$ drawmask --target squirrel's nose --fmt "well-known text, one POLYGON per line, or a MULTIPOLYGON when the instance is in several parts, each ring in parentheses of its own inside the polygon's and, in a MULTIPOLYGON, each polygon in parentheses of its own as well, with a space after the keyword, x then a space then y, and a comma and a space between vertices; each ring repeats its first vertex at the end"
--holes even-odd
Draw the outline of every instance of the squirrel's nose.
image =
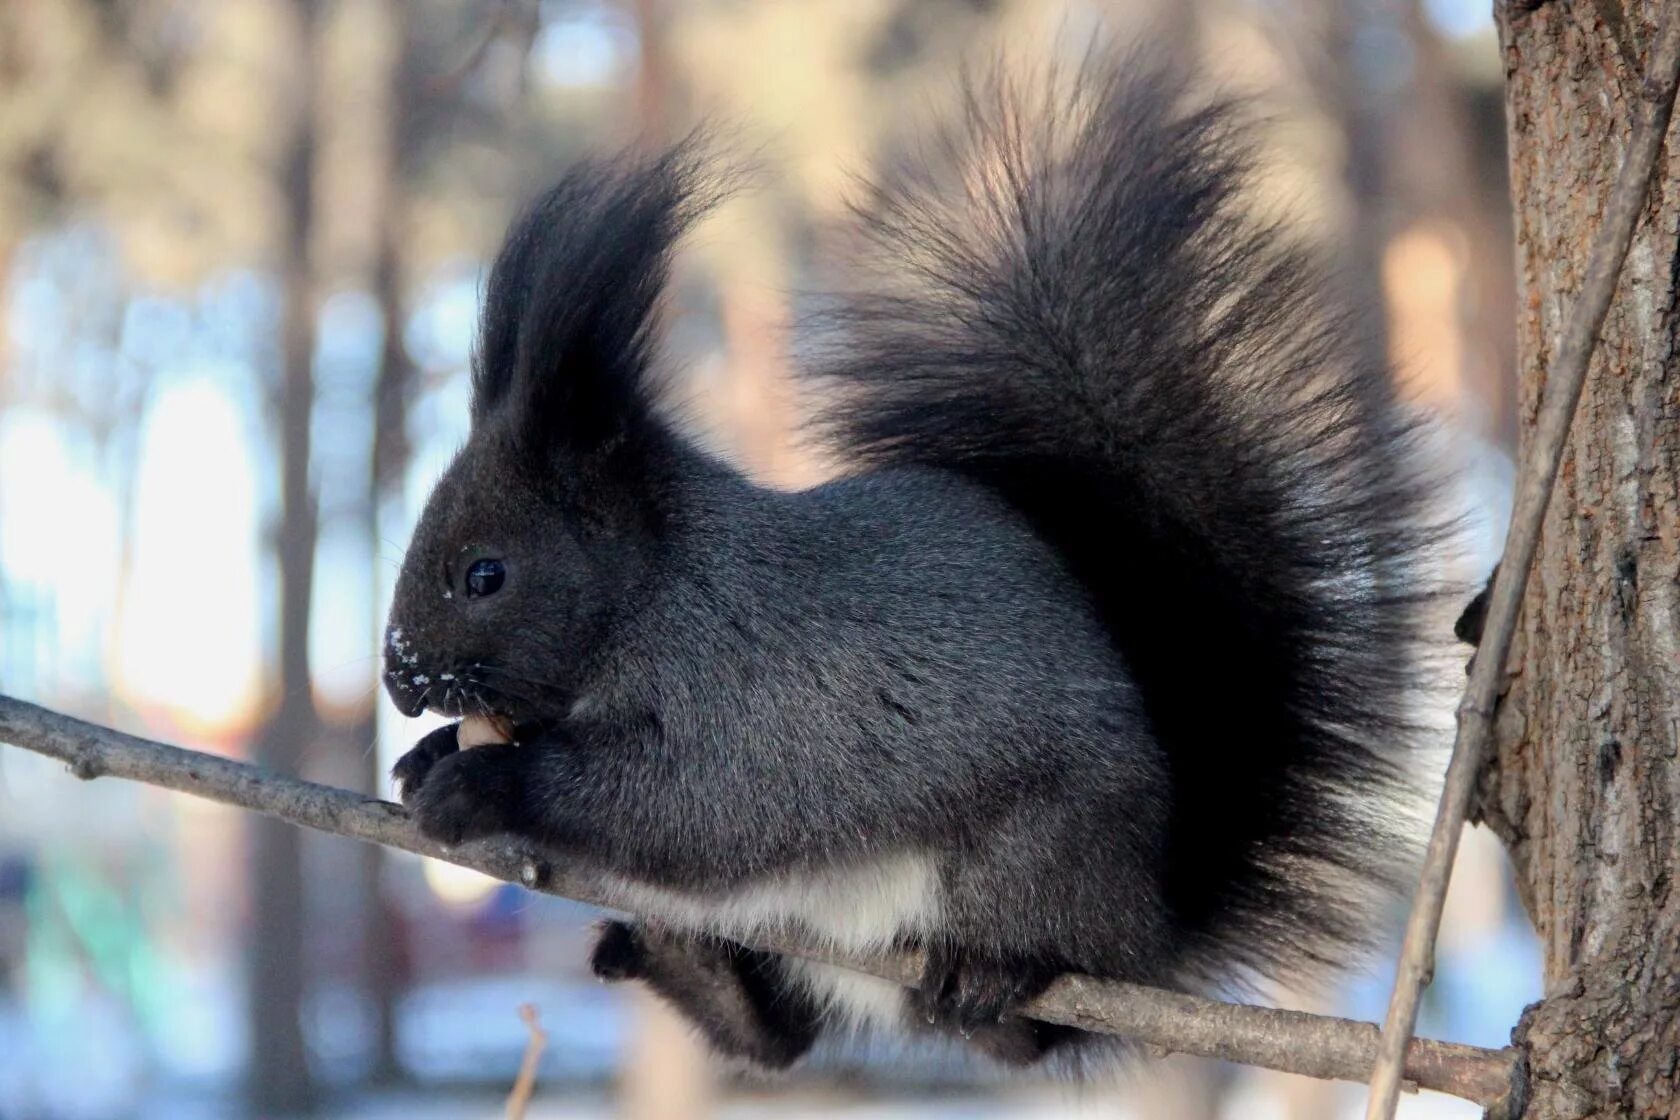
POLYGON ((388 670, 385 677, 386 689, 394 705, 402 715, 412 718, 421 715, 426 709, 425 702, 427 689, 415 687, 408 682, 405 677, 393 671, 388 670))
POLYGON ((396 708, 404 715, 411 718, 420 715, 425 709, 429 681, 416 670, 419 659, 411 649, 400 627, 392 626, 387 631, 385 642, 385 665, 384 680, 387 692, 396 708))

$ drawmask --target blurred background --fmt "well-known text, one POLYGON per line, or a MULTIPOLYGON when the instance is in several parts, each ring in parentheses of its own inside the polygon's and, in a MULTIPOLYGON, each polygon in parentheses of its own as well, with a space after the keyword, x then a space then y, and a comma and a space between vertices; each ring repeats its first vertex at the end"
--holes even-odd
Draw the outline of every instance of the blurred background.
MULTIPOLYGON (((1475 519, 1460 579, 1479 582, 1499 547, 1509 483, 1512 289, 1498 49, 1483 0, 94 0, 0 0, 0 690, 132 731, 383 794, 388 763, 432 723, 398 717, 374 690, 376 638, 412 518, 466 428, 466 371, 484 262, 512 209, 580 152, 670 138, 707 116, 760 161, 759 183, 706 223, 683 255, 670 320, 670 355, 704 437, 769 483, 806 485, 824 472, 789 434, 799 416, 783 380, 801 292, 820 288, 853 176, 952 96, 960 63, 998 52, 1035 64, 1111 38, 1186 57, 1216 85, 1256 97, 1272 157, 1258 197, 1338 258, 1387 329, 1379 337, 1419 406, 1440 416, 1475 519)), ((887 1117, 1332 1118, 1356 1114, 1360 1090, 1173 1058, 1089 1086, 998 1081, 951 1054, 827 1053, 783 1083, 751 1083, 709 1063, 683 1029, 633 989, 598 987, 582 969, 592 912, 435 863, 290 829, 116 780, 82 785, 42 758, 0 748, 0 1118, 485 1117, 498 1115, 527 1038, 515 1008, 535 1003, 550 1035, 531 1117, 887 1117)), ((1498 1046, 1538 985, 1538 959, 1494 841, 1472 833, 1460 861, 1423 1033, 1498 1046)), ((1379 1019, 1389 979, 1380 962, 1325 993, 1272 993, 1293 1006, 1379 1019)), ((1427 1095, 1406 1101, 1408 1117, 1475 1116, 1470 1106, 1427 1095)))

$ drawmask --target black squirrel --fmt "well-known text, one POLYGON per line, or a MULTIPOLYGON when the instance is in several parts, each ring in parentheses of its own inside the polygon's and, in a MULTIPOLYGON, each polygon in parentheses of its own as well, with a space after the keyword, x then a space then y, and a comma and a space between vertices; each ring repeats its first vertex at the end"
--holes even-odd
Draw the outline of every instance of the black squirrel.
POLYGON ((515 222, 489 276, 472 384, 471 436, 431 493, 403 565, 387 633, 386 687, 402 712, 495 716, 515 741, 459 751, 453 724, 423 738, 394 771, 423 832, 448 843, 505 831, 529 836, 597 871, 617 904, 644 919, 605 925, 592 962, 604 979, 642 978, 680 1007, 720 1051, 772 1068, 795 1062, 831 1022, 855 1016, 958 1037, 1010 1064, 1085 1051, 1089 1036, 1011 1014, 1063 971, 1191 989, 1339 963, 1369 931, 1367 903, 1397 878, 1413 845, 1390 811, 1408 793, 1433 497, 1411 417, 1315 258, 1244 203, 1253 149, 1232 103, 1197 98, 1176 70, 1131 62, 1026 86, 1002 77, 970 84, 963 118, 878 184, 858 209, 873 268, 838 304, 804 362, 821 432, 850 473, 796 494, 759 487, 683 435, 658 407, 656 315, 674 244, 718 194, 697 146, 577 166, 515 222), (918 946, 929 962, 919 991, 739 945, 766 929, 855 952, 918 946))

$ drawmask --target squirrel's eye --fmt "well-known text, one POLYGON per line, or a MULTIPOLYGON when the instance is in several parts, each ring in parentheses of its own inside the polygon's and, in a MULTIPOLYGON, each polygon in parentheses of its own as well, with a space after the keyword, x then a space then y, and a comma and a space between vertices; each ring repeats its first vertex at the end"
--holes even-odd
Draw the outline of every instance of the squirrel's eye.
POLYGON ((499 559, 480 559, 472 564, 466 574, 465 582, 467 597, 472 598, 482 597, 495 593, 502 585, 505 578, 505 567, 499 559))

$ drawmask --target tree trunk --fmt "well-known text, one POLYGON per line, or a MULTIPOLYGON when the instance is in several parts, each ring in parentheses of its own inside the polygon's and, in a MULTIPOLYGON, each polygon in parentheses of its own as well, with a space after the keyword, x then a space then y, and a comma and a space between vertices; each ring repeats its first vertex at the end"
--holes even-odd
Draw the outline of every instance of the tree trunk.
POLYGON ((1358 64, 1355 43, 1363 26, 1370 25, 1374 14, 1370 5, 1346 0, 1317 0, 1305 13, 1315 44, 1322 41, 1323 49, 1314 67, 1324 103, 1345 146, 1340 175, 1348 204, 1346 277, 1351 301, 1360 314, 1361 342, 1369 362, 1387 362, 1388 330, 1382 286, 1382 254, 1390 222, 1385 206, 1391 127, 1389 106, 1371 90, 1364 67, 1358 64))
MULTIPOLYGON (((1680 163, 1672 146, 1663 155, 1595 357, 1543 533, 1498 719, 1497 756, 1484 776, 1480 813, 1510 847, 1526 905, 1543 942, 1547 999, 1527 1011, 1516 1035, 1530 1056, 1532 1099, 1526 1116, 1539 1120, 1680 1116, 1680 866, 1680 767, 1680 369, 1675 362, 1680 163)), ((1624 150, 1661 0, 1608 0, 1568 3, 1501 0, 1498 14, 1506 71, 1519 288, 1519 444, 1531 440, 1547 374, 1624 150)))
MULTIPOLYGON (((415 98, 410 15, 403 0, 384 0, 380 9, 384 31, 390 37, 385 103, 382 108, 383 145, 369 155, 375 162, 378 228, 370 271, 371 286, 381 314, 382 345, 373 391, 374 431, 363 517, 372 556, 387 556, 391 548, 382 532, 382 514, 389 503, 400 497, 409 455, 405 421, 415 372, 404 347, 403 334, 407 316, 403 271, 408 162, 414 143, 411 101, 415 98)), ((364 845, 360 854, 359 873, 364 910, 361 968, 373 1015, 370 1081, 377 1084, 396 1083, 405 1076, 397 1054, 396 1013, 404 980, 398 915, 385 883, 386 851, 378 845, 364 845)), ((383 596, 376 593, 368 636, 373 650, 368 699, 358 719, 353 741, 364 745, 364 791, 376 796, 386 793, 386 779, 378 749, 378 707, 383 701, 379 672, 385 604, 383 596)))
MULTIPOLYGON (((293 84, 285 93, 288 127, 279 169, 283 208, 277 244, 282 292, 280 416, 279 420, 281 504, 276 546, 280 584, 278 700, 274 714, 259 736, 256 753, 259 764, 288 775, 303 772, 303 749, 319 729, 309 673, 308 636, 317 518, 309 477, 315 326, 314 288, 310 260, 315 156, 316 0, 291 0, 293 84)), ((310 1111, 316 1100, 301 1024, 306 954, 301 833, 289 826, 265 817, 253 821, 252 885, 253 895, 249 990, 252 1054, 249 1104, 256 1117, 294 1115, 310 1111)))
MULTIPOLYGON (((382 512, 390 500, 400 496, 408 455, 406 432, 407 403, 414 374, 402 341, 407 305, 402 292, 400 233, 402 191, 393 167, 387 189, 373 271, 373 287, 380 311, 384 338, 375 383, 373 444, 364 515, 372 556, 384 556, 389 549, 381 530, 382 512)), ((364 914, 361 969, 373 1016, 370 1082, 389 1085, 405 1078, 397 1053, 397 1010, 404 981, 400 943, 400 920, 386 884, 387 851, 378 845, 363 845, 359 855, 359 875, 364 914)), ((379 752, 377 706, 384 701, 379 674, 385 602, 376 594, 369 638, 374 650, 369 698, 357 722, 353 741, 364 746, 363 790, 372 796, 388 796, 386 777, 379 752)))

